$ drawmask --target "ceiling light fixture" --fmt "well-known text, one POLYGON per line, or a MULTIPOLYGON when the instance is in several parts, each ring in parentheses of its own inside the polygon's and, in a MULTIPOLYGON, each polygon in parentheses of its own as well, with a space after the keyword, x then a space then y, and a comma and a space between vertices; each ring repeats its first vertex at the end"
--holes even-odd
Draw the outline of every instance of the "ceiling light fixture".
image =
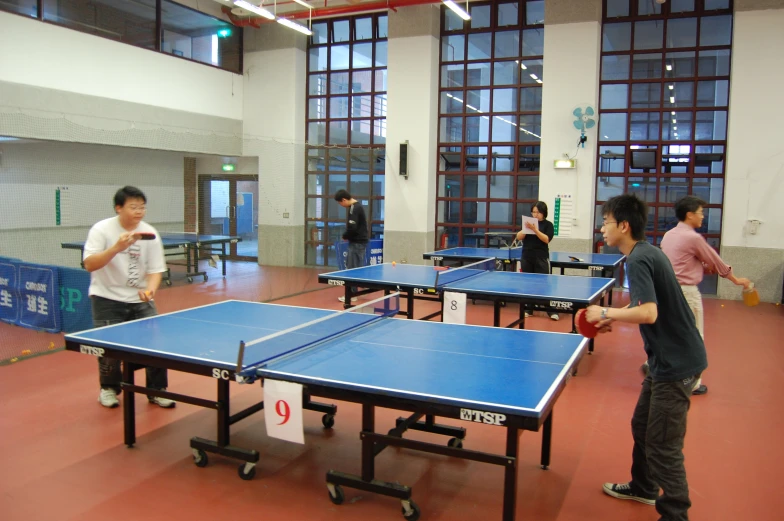
POLYGON ((275 20, 282 25, 295 30, 301 33, 309 36, 313 34, 311 30, 307 27, 285 18, 279 17, 275 20))
POLYGON ((470 20, 471 16, 464 10, 460 7, 452 0, 443 0, 444 5, 445 5, 460 17, 464 20, 470 20))
POLYGON ((259 6, 250 3, 244 0, 235 0, 234 5, 247 10, 270 20, 275 20, 275 15, 269 11, 259 6))

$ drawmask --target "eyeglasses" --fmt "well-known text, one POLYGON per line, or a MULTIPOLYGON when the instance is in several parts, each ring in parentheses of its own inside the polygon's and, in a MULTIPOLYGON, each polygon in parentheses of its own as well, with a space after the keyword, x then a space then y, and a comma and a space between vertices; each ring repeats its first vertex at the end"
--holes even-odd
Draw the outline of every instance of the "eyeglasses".
POLYGON ((602 221, 602 227, 606 227, 609 224, 619 224, 615 221, 602 221))
POLYGON ((144 206, 139 206, 131 205, 127 207, 134 212, 138 211, 142 211, 142 212, 146 211, 146 207, 144 206))

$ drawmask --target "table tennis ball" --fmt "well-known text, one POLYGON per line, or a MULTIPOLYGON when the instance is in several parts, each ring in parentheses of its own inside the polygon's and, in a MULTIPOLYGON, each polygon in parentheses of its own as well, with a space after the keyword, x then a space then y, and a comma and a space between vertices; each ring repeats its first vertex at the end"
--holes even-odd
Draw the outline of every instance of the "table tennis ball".
POLYGON ((392 265, 393 267, 396 266, 396 262, 394 261, 392 261, 392 265))

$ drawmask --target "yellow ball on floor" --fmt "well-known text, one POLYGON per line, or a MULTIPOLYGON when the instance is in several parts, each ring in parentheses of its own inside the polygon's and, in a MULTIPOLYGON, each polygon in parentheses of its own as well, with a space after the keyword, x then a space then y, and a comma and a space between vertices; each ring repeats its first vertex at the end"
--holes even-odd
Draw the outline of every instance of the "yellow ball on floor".
POLYGON ((721 307, 724 308, 725 307, 722 303, 721 307))
POLYGON ((22 355, 29 355, 31 354, 31 350, 27 349, 22 351, 22 355))

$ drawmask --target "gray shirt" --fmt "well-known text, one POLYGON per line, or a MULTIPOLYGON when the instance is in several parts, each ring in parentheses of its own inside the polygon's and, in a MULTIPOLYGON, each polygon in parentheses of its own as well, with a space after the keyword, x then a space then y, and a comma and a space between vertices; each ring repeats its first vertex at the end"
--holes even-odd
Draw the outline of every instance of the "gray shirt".
POLYGON ((645 241, 637 243, 626 260, 630 286, 630 308, 652 302, 657 304, 658 318, 654 324, 640 324, 640 330, 649 362, 651 378, 655 381, 676 381, 694 376, 707 369, 707 358, 704 343, 696 327, 694 315, 691 311, 679 285, 670 262, 661 250, 645 241))

